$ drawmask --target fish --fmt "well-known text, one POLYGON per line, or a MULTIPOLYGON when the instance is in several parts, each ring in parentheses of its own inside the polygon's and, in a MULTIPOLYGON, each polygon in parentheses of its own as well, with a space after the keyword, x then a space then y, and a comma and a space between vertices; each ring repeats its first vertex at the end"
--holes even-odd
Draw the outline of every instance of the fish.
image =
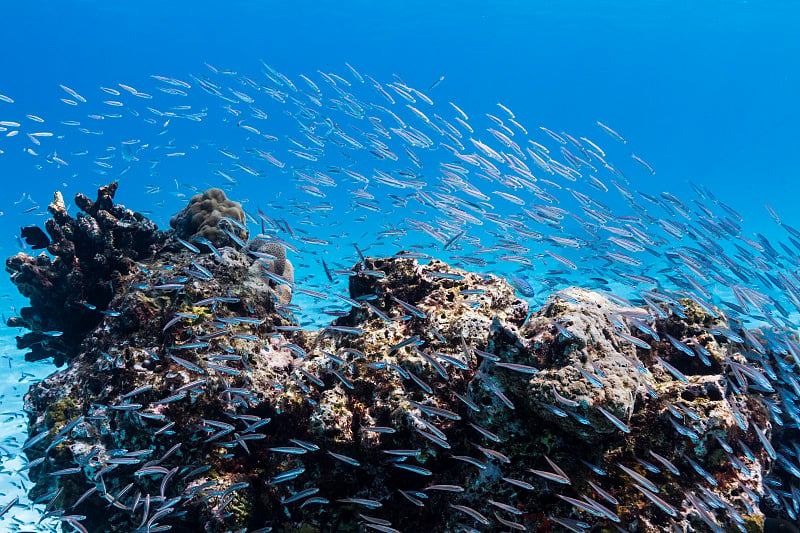
POLYGON ((2 508, 0 508, 0 517, 4 516, 10 509, 17 505, 19 501, 19 497, 14 497, 8 503, 4 504, 2 508))
POLYGON ((357 498, 352 497, 339 499, 336 501, 343 503, 363 506, 369 509, 374 509, 378 508, 382 506, 381 502, 376 500, 364 498, 357 498))
POLYGON ((453 504, 449 504, 450 507, 461 512, 466 514, 475 520, 479 522, 484 525, 490 525, 490 520, 485 516, 469 506, 453 504))
POLYGON ((571 484, 571 480, 564 471, 560 468, 550 459, 545 455, 546 460, 555 473, 547 471, 532 469, 528 469, 528 471, 548 480, 567 485, 571 484))
POLYGON ((597 120, 597 125, 606 133, 613 138, 625 145, 627 142, 621 135, 609 127, 597 120))
POLYGON ((445 77, 446 76, 440 76, 438 79, 429 86, 428 91, 431 91, 444 81, 445 77))
POLYGON ((59 85, 66 93, 79 102, 84 103, 88 102, 87 101, 87 100, 72 89, 64 85, 59 85))
POLYGON ((655 356, 654 359, 666 369, 672 376, 681 381, 688 384, 688 378, 681 372, 673 366, 668 363, 658 356, 655 356))
POLYGON ((275 476, 267 483, 270 485, 274 485, 295 479, 305 471, 305 467, 300 467, 293 469, 289 470, 275 476))
POLYGON ((50 243, 50 238, 37 226, 26 226, 21 228, 20 232, 22 237, 28 245, 30 245, 33 250, 46 248, 50 243))
POLYGON ((618 418, 601 406, 596 406, 599 411, 615 426, 625 433, 630 433, 631 430, 629 426, 620 420, 618 418))
POLYGON ((633 486, 659 508, 670 516, 673 517, 677 517, 677 509, 665 501, 637 483, 634 483, 633 486))
POLYGON ((638 156, 634 154, 632 154, 632 158, 643 167, 653 176, 655 176, 655 170, 645 161, 638 156))
MULTIPOLYGON (((341 72, 306 72, 298 81, 263 63, 253 75, 209 65, 202 74, 157 76, 99 88, 108 100, 91 101, 63 84, 58 114, 23 114, 29 122, 0 121, 8 142, 26 141, 19 155, 49 169, 103 177, 142 170, 152 177, 138 185, 156 209, 200 191, 200 182, 177 179, 183 164, 208 164, 208 183, 242 195, 247 218, 222 217, 225 235, 252 260, 277 261, 277 256, 248 250, 248 229, 261 224, 261 234, 280 236, 296 268, 294 277, 264 269, 262 282, 294 291, 293 302, 275 307, 283 319, 278 324, 247 313, 249 302, 235 291, 210 297, 195 294, 205 281, 221 281, 232 252, 201 236, 176 239, 178 252, 196 254, 184 272, 148 274, 148 284, 124 287, 132 296, 141 290, 174 303, 158 325, 169 349, 128 345, 133 362, 169 372, 171 387, 131 384, 94 414, 52 436, 39 430, 20 440, 23 451, 53 450, 78 433, 75 429, 100 418, 130 417, 163 439, 180 433, 182 420, 169 420, 170 406, 193 404, 212 391, 231 405, 227 413, 249 414, 257 395, 245 385, 252 366, 276 351, 292 360, 288 381, 268 385, 271 393, 290 393, 311 413, 333 389, 354 398, 378 376, 413 395, 404 405, 414 429, 359 414, 348 427, 357 438, 379 451, 391 476, 436 477, 431 500, 410 485, 400 485, 403 505, 430 507, 441 494, 472 488, 451 471, 489 472, 522 496, 508 503, 500 497, 446 510, 466 522, 497 519, 505 528, 518 529, 520 525, 499 516, 521 516, 525 492, 539 489, 543 479, 562 486, 589 473, 611 486, 622 473, 654 508, 671 516, 678 510, 654 491, 691 473, 711 487, 714 469, 699 458, 675 458, 670 449, 650 450, 648 461, 627 454, 625 464, 657 474, 658 482, 558 456, 564 471, 546 456, 550 469, 530 470, 539 485, 521 479, 512 434, 492 422, 497 412, 525 402, 509 383, 546 378, 549 368, 540 357, 510 357, 488 341, 466 335, 463 350, 447 350, 462 333, 442 326, 439 307, 414 286, 395 295, 382 292, 388 272, 373 258, 391 254, 421 263, 438 259, 479 267, 480 275, 422 263, 423 283, 452 288, 452 311, 494 305, 487 272, 502 274, 518 295, 538 305, 551 293, 557 306, 576 302, 563 287, 583 283, 604 291, 614 305, 636 309, 609 316, 618 345, 648 402, 654 402, 668 432, 700 442, 704 411, 655 391, 653 379, 685 383, 694 379, 693 365, 724 366, 729 388, 724 397, 742 434, 708 441, 738 474, 766 456, 786 475, 797 476, 797 451, 772 444, 777 426, 798 423, 800 349, 793 336, 800 281, 790 265, 798 265, 800 232, 766 206, 782 238, 775 240, 745 232, 746 211, 719 201, 707 188, 692 184, 694 202, 644 186, 635 174, 656 175, 645 154, 561 129, 529 126, 505 105, 469 117, 457 103, 435 102, 397 77, 378 80, 345 65, 341 72), (680 335, 662 324, 698 308, 715 318, 704 329, 680 335), (363 346, 375 323, 387 330, 387 349, 375 354, 363 346), (300 339, 308 323, 325 314, 344 319, 318 326, 313 346, 300 339), (749 419, 744 407, 755 398, 770 419, 749 419), (466 451, 452 428, 463 428, 480 447, 466 451), (205 128, 212 141, 181 133, 183 125, 205 128), (720 359, 717 347, 742 351, 744 360, 720 359), (447 470, 427 458, 431 449, 449 460, 447 470), (481 376, 471 389, 458 385, 472 371, 481 376), (407 431, 415 441, 406 451, 396 443, 407 431), (367 283, 357 297, 342 287, 367 283), (92 126, 118 121, 123 137, 110 128, 92 126), (257 195, 246 197, 249 180, 260 188, 257 195), (626 150, 618 165, 611 162, 615 150, 626 150), (329 350, 327 343, 363 352, 329 350)), ((199 423, 201 439, 229 460, 265 449, 286 459, 285 471, 269 471, 263 476, 293 513, 316 505, 388 506, 383 493, 321 494, 300 464, 322 449, 334 471, 372 467, 370 456, 310 443, 311 436, 256 433, 266 419, 233 418, 199 423)), ((592 527, 586 521, 557 517, 572 506, 600 520, 621 518, 604 504, 617 505, 621 497, 591 480, 592 493, 563 495, 559 508, 542 511, 555 523, 575 531, 592 527)), ((561 386, 544 387, 546 396, 533 405, 555 427, 579 424, 588 433, 603 425, 561 386)), ((103 496, 110 511, 145 508, 144 518, 174 508, 159 517, 178 523, 179 502, 166 506, 170 483, 151 497, 98 489, 82 498, 103 496)), ((616 374, 599 358, 570 369, 569 379, 599 394, 612 394, 616 374)), ((71 311, 102 318, 105 328, 133 319, 89 293, 71 302, 71 311)), ((104 483, 141 459, 123 454, 87 460, 104 483)), ((547 325, 558 343, 572 347, 581 325, 563 316, 547 316, 547 325)), ((220 517, 237 491, 222 484, 198 490, 196 497, 218 498, 220 517)), ((595 406, 619 432, 608 439, 636 439, 633 429, 604 404, 595 406)), ((33 250, 50 247, 50 238, 35 225, 21 236, 33 250)), ((141 467, 140 477, 166 477, 179 462, 141 467)), ((780 505, 791 510, 792 489, 765 483, 780 505)), ((53 347, 72 333, 48 325, 39 334, 53 347)), ((30 218, 42 212, 30 194, 15 209, 30 218)), ((599 121, 597 133, 625 146, 630 142, 599 121)), ((97 358, 111 367, 124 359, 121 351, 109 350, 97 358)), ((55 478, 82 475, 71 466, 47 472, 55 478)), ((366 528, 392 530, 391 524, 362 519, 366 528)), ((196 467, 182 464, 171 482, 196 467)), ((444 75, 427 88, 438 89, 444 75)))
POLYGON ((417 465, 410 465, 403 463, 394 463, 392 466, 415 473, 421 475, 426 476, 430 476, 434 473, 427 469, 417 465))
POLYGON ((352 466, 357 466, 355 467, 361 466, 360 462, 352 458, 345 455, 336 453, 329 450, 326 452, 331 456, 338 460, 348 464, 352 466))
POLYGON ((492 363, 494 366, 511 370, 517 372, 525 374, 535 374, 539 372, 539 369, 528 365, 519 364, 515 363, 509 363, 501 361, 496 361, 492 363))
POLYGON ((536 292, 530 282, 526 279, 522 277, 518 276, 512 276, 509 280, 512 286, 516 289, 518 293, 527 298, 533 298, 536 296, 536 292))
POLYGON ((457 240, 466 235, 466 230, 462 230, 457 233, 452 237, 447 240, 442 248, 443 251, 447 251, 454 245, 457 240))
POLYGON ((617 463, 617 466, 627 474, 645 487, 650 491, 654 493, 658 493, 660 492, 656 485, 646 478, 640 474, 625 466, 621 464, 617 463))

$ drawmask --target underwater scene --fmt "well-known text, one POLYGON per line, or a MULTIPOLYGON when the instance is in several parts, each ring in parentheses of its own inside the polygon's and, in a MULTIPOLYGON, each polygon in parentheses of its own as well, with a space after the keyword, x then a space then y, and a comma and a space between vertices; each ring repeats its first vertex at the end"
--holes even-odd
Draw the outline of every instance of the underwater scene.
POLYGON ((797 126, 800 121, 800 3, 739 1, 317 2, 10 2, 2 5, 6 52, 0 56, 0 250, 5 261, 0 310, 0 532, 398 533, 501 532, 800 532, 800 191, 797 126))

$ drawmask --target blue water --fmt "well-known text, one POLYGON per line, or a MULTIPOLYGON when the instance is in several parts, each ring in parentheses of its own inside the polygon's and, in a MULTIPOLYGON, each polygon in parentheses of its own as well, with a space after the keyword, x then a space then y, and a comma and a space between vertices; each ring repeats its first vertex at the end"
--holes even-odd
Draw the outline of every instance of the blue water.
MULTIPOLYGON (((800 226, 794 207, 800 190, 796 127, 800 120, 800 71, 796 68, 800 50, 800 4, 791 1, 755 2, 577 1, 569 2, 274 2, 140 2, 49 2, 5 1, 2 6, 4 51, 0 56, 0 92, 15 103, 0 102, 0 121, 22 122, 25 132, 55 132, 61 139, 42 137, 36 146, 23 134, 0 138, 0 175, 5 193, 0 197, 0 254, 4 257, 18 252, 18 226, 45 222, 45 208, 56 188, 69 200, 80 190, 92 196, 97 185, 119 178, 118 202, 146 212, 163 227, 194 191, 226 183, 212 170, 231 167, 217 147, 240 153, 247 145, 235 120, 213 97, 195 90, 183 100, 160 92, 152 74, 190 81, 189 74, 214 76, 205 64, 257 78, 262 59, 300 85, 302 72, 327 89, 317 70, 353 79, 344 62, 385 84, 395 81, 393 74, 424 93, 442 75, 445 79, 428 93, 440 109, 452 100, 484 129, 493 125, 482 114, 506 117, 496 103, 506 105, 539 142, 548 141, 537 126, 589 137, 602 145, 631 181, 629 188, 653 194, 668 191, 684 199, 694 198, 688 180, 705 185, 742 216, 745 236, 759 231, 771 239, 785 235, 766 212, 766 202, 791 226, 800 226), (166 102, 208 108, 208 117, 199 123, 174 119, 165 135, 158 135, 165 118, 147 114, 146 106, 161 107, 166 102), (118 111, 100 102, 120 99, 100 90, 101 85, 121 91, 127 106, 142 114, 114 119, 87 119, 87 114, 118 111), (122 177, 121 142, 134 139, 150 146, 122 177), (89 100, 74 107, 63 102, 63 83, 89 100), (618 144, 597 127, 598 119, 627 138, 627 145, 618 144), (80 120, 86 128, 104 131, 103 136, 84 134, 58 121, 80 120), (109 145, 117 148, 110 169, 96 163, 109 145), (653 177, 629 158, 635 152, 657 170, 653 177), (121 83, 153 96, 152 100, 136 99, 119 87, 121 83), (70 165, 61 166, 43 161, 53 151, 70 165), (46 120, 40 124, 25 118, 28 113, 46 120), (159 118, 159 124, 146 124, 143 118, 159 118), (88 149, 87 156, 70 155, 88 149)), ((5 420, 21 410, 21 397, 30 382, 53 370, 44 364, 28 365, 13 347, 13 331, 3 330, 0 339, 3 372, 1 430, 0 507, 18 494, 25 502, 19 447, 26 437, 23 417, 5 420)), ((280 214, 313 236, 329 240, 328 261, 347 269, 357 260, 351 243, 392 254, 397 246, 376 244, 376 225, 348 225, 348 218, 370 213, 345 214, 353 181, 341 181, 336 189, 325 189, 340 225, 313 227, 314 218, 288 210, 280 214)), ((264 165, 264 179, 236 172, 240 184, 229 193, 248 207, 277 210, 285 198, 298 197, 297 189, 276 168, 264 165)), ((260 95, 268 120, 246 122, 278 137, 297 134, 297 127, 281 113, 281 106, 260 95)), ((324 283, 315 256, 297 257, 298 276, 311 287, 324 283)), ((6 279, 1 279, 0 298, 5 318, 25 302, 6 279)), ((36 512, 17 505, 0 522, 0 527, 33 522, 36 512)), ((383 222, 401 223, 412 208, 395 210, 383 222)), ((367 87, 358 89, 373 103, 388 104, 367 87)), ((431 243, 431 239, 414 232, 405 245, 431 243)), ((366 172, 379 166, 366 157, 357 167, 366 172)), ((509 272, 520 270, 507 264, 484 269, 509 272)), ((320 318, 312 308, 304 319, 309 323, 320 318)), ((378 187, 383 195, 409 192, 378 187)), ((498 202, 497 212, 515 205, 498 202)), ((316 162, 323 171, 333 160, 316 162)))

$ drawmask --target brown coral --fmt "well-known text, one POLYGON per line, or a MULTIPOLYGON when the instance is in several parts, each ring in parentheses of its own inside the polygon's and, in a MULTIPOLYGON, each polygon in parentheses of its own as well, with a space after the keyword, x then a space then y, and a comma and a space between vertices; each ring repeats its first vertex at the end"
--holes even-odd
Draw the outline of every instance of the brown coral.
POLYGON ((212 188, 193 196, 187 206, 171 218, 170 223, 171 227, 175 229, 178 236, 184 239, 196 238, 207 239, 216 247, 235 245, 234 239, 230 237, 226 230, 244 241, 248 240, 248 232, 242 228, 245 222, 245 215, 240 203, 228 199, 223 190, 216 188, 212 188), (225 219, 232 219, 234 222, 225 219))

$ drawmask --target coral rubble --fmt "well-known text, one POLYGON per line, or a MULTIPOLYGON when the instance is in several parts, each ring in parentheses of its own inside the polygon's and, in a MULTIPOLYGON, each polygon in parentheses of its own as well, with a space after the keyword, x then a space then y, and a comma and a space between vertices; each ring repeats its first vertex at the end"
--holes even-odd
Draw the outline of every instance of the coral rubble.
MULTIPOLYGON (((255 239, 242 248, 226 231, 223 238, 186 218, 218 209, 190 208, 172 220, 180 235, 160 233, 142 217, 112 204, 113 186, 92 203, 79 203, 86 215, 73 220, 55 203, 47 227, 55 260, 17 255, 6 263, 18 288, 33 301, 27 316, 12 322, 38 331, 67 329, 56 309, 84 301, 115 312, 88 321, 63 351, 33 348, 36 358, 55 355, 69 367, 32 386, 25 400, 32 417, 26 450, 32 462, 33 499, 55 491, 54 506, 87 516, 81 523, 89 532, 138 530, 229 531, 270 527, 276 532, 389 531, 548 531, 552 528, 611 530, 615 523, 632 531, 661 531, 671 523, 681 530, 762 531, 764 518, 758 500, 771 490, 762 482, 775 459, 769 386, 750 373, 744 340, 730 334, 723 314, 715 316, 686 300, 635 307, 620 299, 574 287, 552 294, 541 310, 531 311, 504 279, 454 269, 436 259, 425 265, 407 257, 365 258, 354 266, 347 295, 338 296, 350 311, 319 331, 301 330, 291 312, 293 272, 280 243, 255 239), (202 251, 175 241, 199 232, 214 245, 202 251), (646 343, 631 324, 651 330, 646 343)), ((192 199, 192 206, 223 197, 208 192, 192 199)))

